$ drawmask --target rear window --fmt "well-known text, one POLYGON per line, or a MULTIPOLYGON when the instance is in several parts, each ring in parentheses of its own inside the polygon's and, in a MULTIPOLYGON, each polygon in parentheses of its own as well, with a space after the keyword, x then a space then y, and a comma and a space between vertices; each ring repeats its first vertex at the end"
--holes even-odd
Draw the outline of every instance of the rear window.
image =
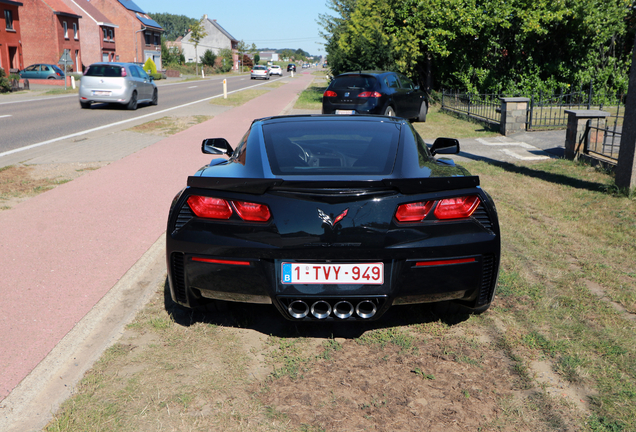
POLYGON ((336 77, 331 86, 332 89, 339 89, 343 90, 352 89, 358 89, 369 90, 373 89, 376 83, 376 78, 372 76, 354 75, 346 75, 348 76, 336 77))
POLYGON ((326 122, 321 121, 276 123, 263 125, 264 138, 271 169, 275 175, 387 175, 391 173, 395 161, 400 131, 399 126, 393 123, 380 123, 353 120, 326 122))
POLYGON ((265 70, 268 69, 264 66, 254 66, 254 70, 265 70))
POLYGON ((92 65, 85 71, 84 75, 87 76, 110 77, 121 77, 121 66, 109 65, 92 65))

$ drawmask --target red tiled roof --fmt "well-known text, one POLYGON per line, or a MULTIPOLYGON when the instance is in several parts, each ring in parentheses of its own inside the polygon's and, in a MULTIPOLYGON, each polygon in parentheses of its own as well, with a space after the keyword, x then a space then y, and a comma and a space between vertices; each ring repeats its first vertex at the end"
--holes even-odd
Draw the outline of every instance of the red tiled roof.
POLYGON ((61 0, 40 0, 47 5, 55 12, 59 12, 68 14, 78 16, 76 13, 61 0))
POLYGON ((92 18, 99 23, 110 24, 114 24, 103 14, 94 6, 87 0, 70 0, 75 4, 83 10, 88 15, 92 18))

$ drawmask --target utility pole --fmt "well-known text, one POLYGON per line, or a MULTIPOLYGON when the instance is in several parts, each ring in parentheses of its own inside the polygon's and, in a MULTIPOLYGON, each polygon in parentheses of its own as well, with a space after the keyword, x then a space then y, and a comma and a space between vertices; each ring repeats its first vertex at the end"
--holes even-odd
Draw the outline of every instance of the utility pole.
POLYGON ((636 45, 634 45, 632 57, 632 65, 629 76, 628 92, 627 96, 623 126, 621 137, 618 161, 615 182, 617 186, 628 190, 636 188, 636 45))

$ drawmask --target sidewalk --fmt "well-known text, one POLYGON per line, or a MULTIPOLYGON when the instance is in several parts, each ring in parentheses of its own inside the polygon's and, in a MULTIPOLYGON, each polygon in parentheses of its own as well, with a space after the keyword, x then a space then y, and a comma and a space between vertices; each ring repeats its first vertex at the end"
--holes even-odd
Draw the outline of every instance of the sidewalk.
POLYGON ((302 74, 289 83, 241 106, 221 113, 208 121, 146 147, 126 157, 0 213, 0 270, 2 274, 0 287, 0 400, 5 398, 47 355, 163 234, 170 203, 173 197, 185 184, 187 177, 211 159, 200 152, 201 139, 212 137, 226 137, 230 143, 236 144, 255 118, 280 114, 314 78, 308 74, 302 74))

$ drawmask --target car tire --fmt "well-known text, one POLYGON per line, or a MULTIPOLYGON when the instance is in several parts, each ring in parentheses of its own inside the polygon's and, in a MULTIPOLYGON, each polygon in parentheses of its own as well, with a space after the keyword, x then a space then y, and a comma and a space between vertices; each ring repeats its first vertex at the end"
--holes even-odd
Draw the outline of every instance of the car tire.
POLYGON ((138 105, 137 97, 137 93, 135 90, 132 94, 131 98, 126 107, 127 107, 128 110, 136 110, 138 105))
POLYGON ((57 79, 53 76, 48 76, 47 79, 57 79))
POLYGON ((385 110, 383 115, 393 117, 397 116, 396 115, 395 111, 392 106, 387 106, 385 110))
POLYGON ((80 101, 80 105, 82 109, 89 109, 91 105, 91 103, 89 102, 84 102, 80 101))
POLYGON ((154 89, 152 98, 151 103, 151 105, 158 105, 158 90, 156 89, 154 89))
POLYGON ((420 122, 426 122, 426 119, 428 108, 426 101, 422 101, 419 114, 417 118, 417 121, 420 122))

